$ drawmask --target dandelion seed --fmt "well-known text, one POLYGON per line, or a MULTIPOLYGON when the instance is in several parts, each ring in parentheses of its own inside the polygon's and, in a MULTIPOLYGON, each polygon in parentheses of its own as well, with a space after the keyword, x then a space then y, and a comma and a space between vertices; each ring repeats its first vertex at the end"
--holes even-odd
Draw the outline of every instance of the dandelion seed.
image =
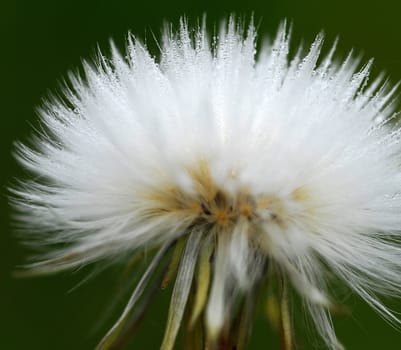
POLYGON ((128 264, 133 255, 149 247, 157 251, 120 317, 100 343, 98 349, 108 349, 122 339, 130 321, 143 312, 148 291, 174 283, 162 350, 170 350, 183 323, 188 334, 195 334, 189 347, 194 349, 245 348, 251 329, 253 316, 258 310, 256 299, 265 297, 275 324, 281 329, 284 349, 290 349, 295 341, 291 325, 298 315, 290 313, 288 294, 295 291, 300 295, 320 335, 330 349, 342 348, 334 333, 330 315, 337 307, 329 286, 341 281, 392 323, 399 324, 399 319, 380 301, 379 296, 399 297, 401 285, 401 128, 394 123, 394 92, 380 77, 368 84, 371 62, 359 69, 359 62, 351 53, 342 65, 333 60, 334 48, 324 58, 320 53, 324 36, 318 35, 307 54, 289 55, 289 36, 285 24, 281 25, 274 43, 257 48, 255 31, 252 23, 246 31, 231 18, 221 29, 216 41, 211 43, 204 27, 192 31, 183 20, 177 34, 166 29, 159 59, 153 58, 144 45, 130 35, 125 59, 113 48, 110 62, 100 53, 95 65, 85 64, 85 79, 71 77, 73 88, 65 90, 65 99, 48 102, 40 112, 46 130, 36 137, 34 149, 18 144, 18 158, 35 176, 12 191, 19 222, 30 231, 30 239, 55 247, 23 271, 28 274, 50 273, 77 267, 104 259, 126 259, 128 264), (165 257, 172 259, 160 278, 151 278, 165 257), (273 280, 277 281, 278 294, 266 290, 273 280))

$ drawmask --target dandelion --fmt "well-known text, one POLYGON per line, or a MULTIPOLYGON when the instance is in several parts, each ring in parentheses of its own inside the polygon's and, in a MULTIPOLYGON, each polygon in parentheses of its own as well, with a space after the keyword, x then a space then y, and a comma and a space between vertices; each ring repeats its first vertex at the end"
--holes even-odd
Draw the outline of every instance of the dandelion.
POLYGON ((134 319, 146 309, 151 292, 174 281, 162 350, 172 350, 180 327, 185 326, 184 332, 192 335, 190 349, 242 349, 246 347, 259 298, 267 298, 282 335, 283 349, 291 349, 294 342, 291 325, 298 315, 291 312, 289 294, 297 292, 326 346, 331 349, 342 349, 333 329, 331 314, 339 309, 332 285, 343 284, 360 296, 386 319, 396 325, 400 323, 395 313, 383 304, 380 297, 399 297, 401 285, 401 128, 396 124, 394 96, 396 88, 391 88, 382 75, 368 83, 371 60, 364 66, 351 52, 342 64, 333 59, 335 46, 325 55, 321 54, 323 35, 318 35, 309 50, 290 54, 288 26, 282 24, 274 41, 258 46, 253 23, 246 28, 231 18, 211 40, 203 24, 192 31, 183 19, 178 32, 166 28, 158 59, 153 57, 137 39, 129 36, 125 58, 112 46, 112 59, 99 54, 94 65, 84 63, 85 79, 73 74, 62 98, 53 98, 39 110, 43 127, 34 140, 32 148, 18 143, 18 159, 34 176, 13 189, 20 224, 29 230, 29 240, 50 246, 48 252, 26 267, 26 274, 51 273, 75 268, 101 260, 127 261, 144 250, 154 249, 155 253, 120 317, 99 344, 98 349, 109 349, 122 340, 134 319), (276 294, 276 303, 268 296, 276 294))

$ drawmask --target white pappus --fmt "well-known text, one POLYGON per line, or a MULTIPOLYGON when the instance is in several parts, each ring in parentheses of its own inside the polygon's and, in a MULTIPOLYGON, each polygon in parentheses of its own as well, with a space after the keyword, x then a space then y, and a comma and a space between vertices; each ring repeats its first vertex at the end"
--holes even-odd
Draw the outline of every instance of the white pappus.
POLYGON ((127 259, 146 248, 156 248, 153 259, 133 293, 122 315, 98 346, 106 350, 122 336, 137 306, 144 302, 151 279, 160 264, 165 264, 165 274, 154 282, 160 286, 175 278, 162 350, 172 349, 180 326, 184 321, 189 333, 200 324, 203 334, 197 340, 199 348, 223 349, 226 344, 234 344, 239 349, 245 347, 256 306, 256 296, 264 295, 268 275, 279 281, 280 319, 284 349, 291 349, 293 342, 289 318, 296 319, 290 312, 286 295, 289 288, 299 293, 320 334, 330 350, 342 348, 334 333, 330 314, 336 307, 328 286, 341 281, 390 321, 399 324, 397 317, 380 301, 379 296, 401 297, 401 129, 395 118, 394 88, 389 87, 382 76, 368 83, 371 61, 364 66, 352 53, 341 64, 334 59, 335 45, 327 55, 320 54, 324 36, 318 35, 308 51, 289 55, 289 35, 285 24, 281 25, 274 42, 257 45, 253 23, 246 30, 231 17, 211 41, 204 26, 191 30, 183 19, 177 33, 166 28, 159 58, 152 57, 145 46, 129 35, 126 58, 113 47, 111 61, 100 53, 94 65, 85 64, 85 78, 70 76, 72 88, 64 90, 65 98, 53 99, 41 108, 40 116, 45 128, 34 139, 34 148, 18 143, 17 156, 23 166, 35 175, 13 188, 13 200, 20 225, 30 231, 25 236, 30 242, 58 246, 26 267, 30 273, 49 273, 80 266, 104 259, 127 259), (192 312, 191 318, 185 321, 184 311, 188 307, 192 312))

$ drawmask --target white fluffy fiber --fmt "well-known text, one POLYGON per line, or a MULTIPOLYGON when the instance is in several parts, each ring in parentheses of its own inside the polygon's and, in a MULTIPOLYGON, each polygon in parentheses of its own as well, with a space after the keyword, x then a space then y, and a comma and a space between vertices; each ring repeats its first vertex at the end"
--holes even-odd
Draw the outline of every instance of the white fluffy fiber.
MULTIPOLYGON (((401 296, 401 163, 400 128, 393 123, 393 89, 383 82, 383 76, 368 83, 371 62, 363 66, 351 53, 342 64, 333 59, 334 49, 323 58, 320 53, 324 37, 319 34, 308 52, 289 57, 289 37, 284 24, 273 43, 257 47, 254 26, 250 26, 246 34, 232 18, 211 42, 204 28, 192 30, 183 21, 177 34, 166 30, 159 59, 152 57, 145 46, 130 36, 125 58, 113 48, 111 61, 100 54, 94 66, 85 63, 85 78, 71 77, 73 89, 64 91, 66 99, 53 99, 39 111, 44 127, 34 141, 34 148, 18 145, 18 159, 35 175, 16 189, 19 218, 29 230, 25 237, 40 243, 63 243, 63 250, 51 251, 44 259, 55 258, 57 263, 48 270, 73 267, 103 258, 118 258, 138 248, 158 245, 186 233, 194 219, 167 213, 157 217, 148 215, 154 203, 144 199, 143 192, 149 190, 162 191, 166 183, 171 183, 185 192, 192 193, 196 190, 186 170, 200 159, 207 160, 215 184, 234 196, 245 186, 254 198, 267 193, 278 198, 283 211, 283 225, 277 225, 261 212, 260 241, 267 256, 285 271, 294 286, 304 298, 321 334, 331 348, 339 347, 326 308, 327 266, 351 288, 388 319, 397 322, 396 317, 378 300, 377 295, 401 296), (297 188, 307 192, 300 200, 293 200, 297 188)), ((243 224, 226 248, 219 246, 217 261, 225 261, 226 269, 216 267, 214 283, 221 284, 230 270, 240 288, 246 288, 250 271, 260 271, 257 261, 249 257, 250 246, 242 240, 250 226, 243 224)), ((224 309, 224 293, 213 299, 216 287, 212 286, 208 311, 208 323, 222 322, 213 310, 224 309)), ((46 270, 46 263, 38 262, 31 266, 46 270)))

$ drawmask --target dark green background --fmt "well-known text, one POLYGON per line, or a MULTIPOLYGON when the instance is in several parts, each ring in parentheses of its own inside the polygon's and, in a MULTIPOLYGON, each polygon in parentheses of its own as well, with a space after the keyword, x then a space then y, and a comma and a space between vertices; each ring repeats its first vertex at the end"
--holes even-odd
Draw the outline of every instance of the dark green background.
MULTIPOLYGON (((107 52, 109 39, 113 38, 121 48, 128 29, 138 37, 152 39, 151 31, 158 35, 164 19, 176 22, 183 13, 193 20, 206 12, 211 23, 233 12, 245 15, 254 12, 257 23, 261 19, 259 33, 274 33, 280 20, 286 18, 293 20, 296 39, 303 37, 309 42, 319 30, 324 29, 329 41, 340 35, 339 53, 345 54, 352 47, 364 52, 366 58, 376 57, 375 72, 385 70, 394 82, 401 80, 401 2, 397 0, 371 1, 255 1, 165 1, 161 2, 117 0, 79 1, 42 1, 27 0, 2 4, 2 58, 6 62, 2 64, 1 153, 1 174, 0 299, 0 349, 39 349, 43 350, 74 349, 91 349, 107 327, 107 323, 94 330, 110 302, 116 299, 113 287, 118 268, 110 268, 72 291, 70 290, 82 281, 90 270, 34 279, 21 280, 11 279, 10 270, 22 261, 27 252, 16 242, 11 233, 5 186, 22 173, 13 160, 11 154, 13 140, 26 139, 32 126, 36 124, 35 108, 49 92, 57 90, 58 82, 69 70, 78 68, 82 58, 90 58, 97 44, 107 52)), ((351 296, 348 301, 352 311, 352 317, 336 318, 338 333, 348 349, 378 349, 401 350, 401 336, 357 299, 351 296)), ((167 308, 168 291, 162 293, 147 317, 132 345, 131 349, 157 349, 161 340, 167 308)), ((274 349, 267 326, 259 316, 254 333, 251 349, 274 349)), ((305 345, 303 349, 312 349, 312 345, 305 345)), ((303 322, 303 316, 299 315, 298 322, 303 322)), ((401 311, 400 304, 393 306, 401 311)))

